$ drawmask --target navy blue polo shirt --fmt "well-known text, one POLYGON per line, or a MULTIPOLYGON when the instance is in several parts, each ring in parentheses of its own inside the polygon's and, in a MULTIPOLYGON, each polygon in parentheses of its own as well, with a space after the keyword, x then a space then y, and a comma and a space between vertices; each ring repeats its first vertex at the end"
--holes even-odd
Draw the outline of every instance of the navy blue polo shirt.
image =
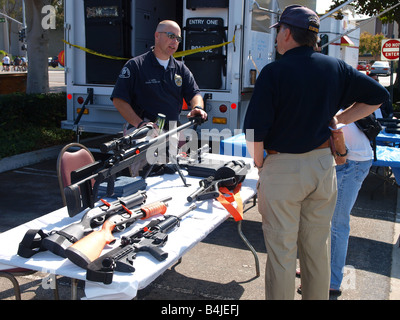
POLYGON ((162 113, 166 115, 167 121, 177 121, 183 105, 183 98, 189 104, 193 97, 200 92, 200 91, 191 72, 182 62, 178 61, 172 57, 169 62, 167 69, 160 65, 155 56, 152 50, 148 52, 132 59, 127 62, 121 72, 115 85, 111 98, 119 98, 129 103, 139 116, 148 118, 154 122, 158 113, 162 113))
POLYGON ((257 79, 253 94, 245 117, 244 128, 247 140, 252 141, 252 136, 247 130, 254 129, 254 142, 264 142, 264 148, 284 153, 304 153, 313 150, 327 141, 330 136, 329 123, 340 108, 358 102, 374 105, 380 104, 389 99, 388 91, 380 84, 364 74, 358 71, 341 60, 318 53, 309 47, 299 47, 288 51, 279 60, 265 66, 257 79))

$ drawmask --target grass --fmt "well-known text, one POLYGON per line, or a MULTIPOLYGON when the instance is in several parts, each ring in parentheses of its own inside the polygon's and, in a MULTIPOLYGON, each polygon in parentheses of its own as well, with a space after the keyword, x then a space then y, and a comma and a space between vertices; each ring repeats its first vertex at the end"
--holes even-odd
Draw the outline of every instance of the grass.
POLYGON ((57 145, 62 145, 76 140, 75 135, 73 131, 56 128, 32 127, 25 127, 27 128, 5 132, 0 129, 0 141, 2 142, 0 145, 0 158, 9 157, 15 155, 33 151, 57 145))
POLYGON ((74 131, 61 129, 61 121, 66 119, 66 97, 64 93, 36 94, 32 95, 18 93, 7 95, 0 95, 0 158, 8 157, 27 152, 33 151, 52 146, 66 144, 76 140, 76 135, 74 131))

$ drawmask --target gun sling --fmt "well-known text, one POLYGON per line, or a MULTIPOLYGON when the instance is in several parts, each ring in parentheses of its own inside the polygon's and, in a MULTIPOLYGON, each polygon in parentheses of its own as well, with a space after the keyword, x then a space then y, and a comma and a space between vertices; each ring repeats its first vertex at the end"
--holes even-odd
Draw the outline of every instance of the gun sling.
POLYGON ((222 205, 233 217, 236 222, 242 220, 243 220, 243 203, 240 194, 241 184, 238 184, 231 193, 226 187, 223 187, 219 188, 220 194, 218 198, 217 199, 222 205), (236 208, 231 204, 236 201, 237 207, 238 208, 236 208), (226 193, 229 196, 225 196, 226 193))
POLYGON ((29 258, 33 256, 35 254, 41 251, 47 250, 42 247, 42 240, 48 236, 49 235, 45 233, 41 230, 33 229, 29 229, 26 233, 19 245, 18 251, 18 255, 25 258, 29 258), (39 233, 40 239, 36 238, 37 233, 38 235, 39 233))

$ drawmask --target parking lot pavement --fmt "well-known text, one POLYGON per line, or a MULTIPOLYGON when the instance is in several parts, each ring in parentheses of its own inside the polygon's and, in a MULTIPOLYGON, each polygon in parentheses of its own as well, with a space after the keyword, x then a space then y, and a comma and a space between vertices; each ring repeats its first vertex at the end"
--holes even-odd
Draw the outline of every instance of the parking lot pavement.
MULTIPOLYGON (((139 300, 257 300, 264 300, 264 272, 267 253, 264 245, 261 227, 261 219, 256 208, 250 208, 245 214, 243 225, 243 232, 258 253, 261 269, 261 276, 256 278, 255 260, 238 235, 237 224, 233 219, 229 219, 185 255, 180 263, 170 268, 166 272, 138 294, 139 300)), ((373 175, 369 175, 361 190, 351 215, 351 232, 345 277, 343 284, 343 293, 337 300, 376 300, 399 299, 399 249, 397 241, 399 234, 399 221, 396 221, 397 211, 397 187, 390 185, 383 185, 382 180, 373 175)), ((0 200, 2 204, 0 211, 0 233, 61 207, 61 198, 56 175, 55 158, 0 174, 0 200)), ((52 290, 45 290, 47 274, 38 272, 33 275, 18 277, 22 291, 22 300, 53 300, 52 290)), ((10 282, 0 277, 0 300, 14 300, 10 282)), ((61 299, 70 299, 70 280, 60 276, 58 282, 61 299)), ((78 298, 84 297, 84 282, 79 282, 78 298)), ((301 294, 295 293, 295 299, 301 299, 301 294)), ((296 288, 300 283, 300 279, 296 279, 296 288)))

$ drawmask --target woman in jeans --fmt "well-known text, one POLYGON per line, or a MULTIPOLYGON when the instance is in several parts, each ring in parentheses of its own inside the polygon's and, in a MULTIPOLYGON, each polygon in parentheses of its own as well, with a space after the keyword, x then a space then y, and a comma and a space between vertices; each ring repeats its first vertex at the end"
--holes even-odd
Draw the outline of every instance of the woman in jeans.
POLYGON ((346 163, 336 166, 338 194, 337 201, 331 224, 331 274, 330 295, 341 295, 340 287, 343 279, 343 269, 345 265, 350 231, 350 214, 354 205, 363 182, 367 176, 372 163, 373 156, 373 152, 369 141, 363 132, 353 123, 352 123, 343 128, 348 153, 346 163))

